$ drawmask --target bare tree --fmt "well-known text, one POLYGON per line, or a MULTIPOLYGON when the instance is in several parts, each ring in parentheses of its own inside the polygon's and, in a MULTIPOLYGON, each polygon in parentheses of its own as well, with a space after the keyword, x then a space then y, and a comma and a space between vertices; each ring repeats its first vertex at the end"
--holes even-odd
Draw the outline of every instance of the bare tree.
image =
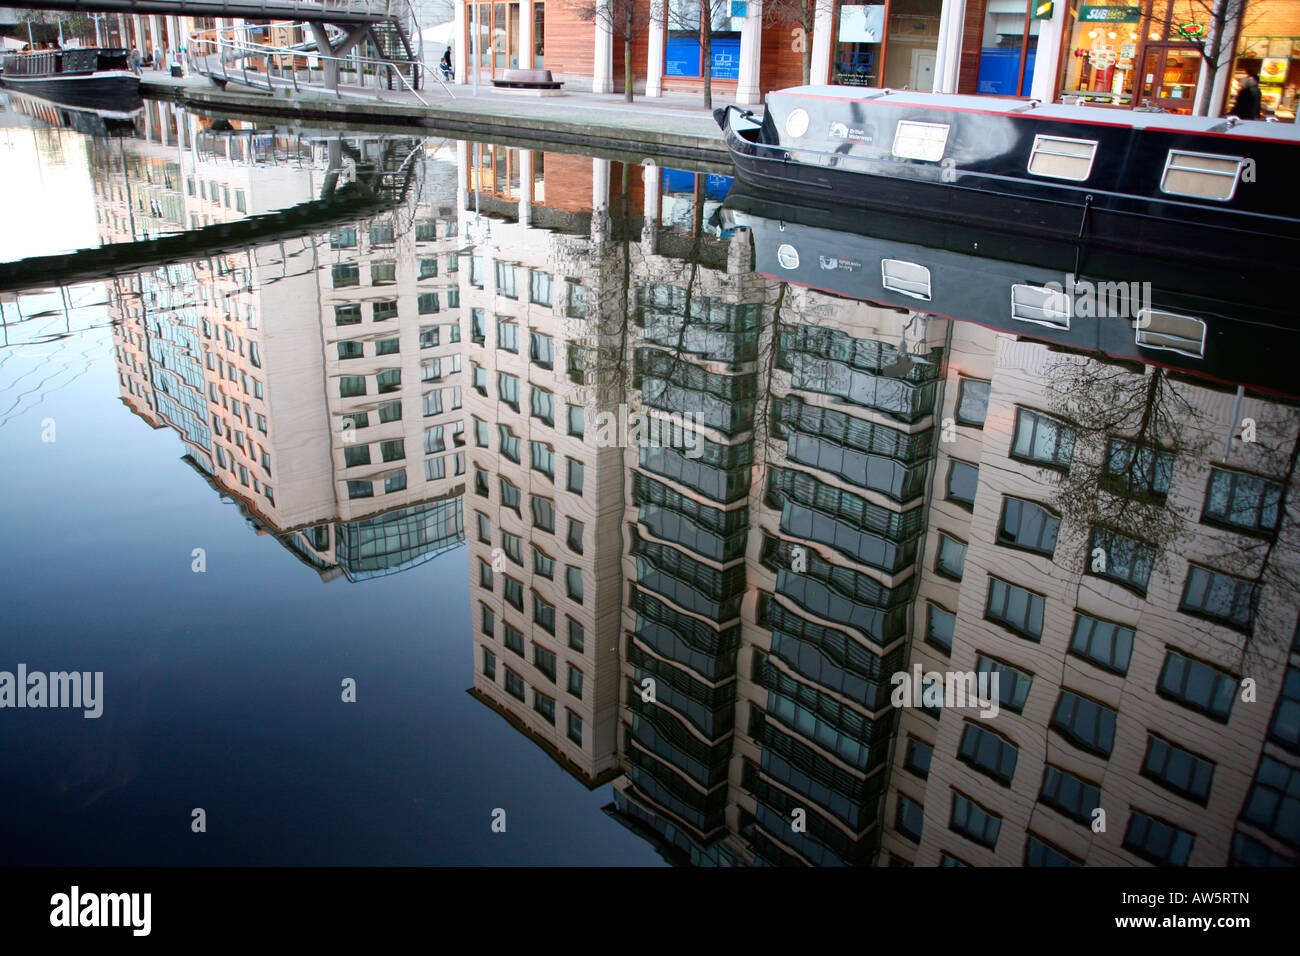
POLYGON ((1230 67, 1235 57, 1234 37, 1259 18, 1254 9, 1248 20, 1244 19, 1247 6, 1245 0, 1170 0, 1154 5, 1149 28, 1154 31, 1168 26, 1171 39, 1177 38, 1193 46, 1206 67, 1206 81, 1200 89, 1193 110, 1196 115, 1206 115, 1219 71, 1230 67), (1185 26, 1201 27, 1200 31, 1179 32, 1185 26))
MULTIPOLYGON (((1070 425, 1052 440, 1069 462, 1068 471, 1060 476, 1053 505, 1062 516, 1062 527, 1083 538, 1095 530, 1106 535, 1113 553, 1117 536, 1149 547, 1152 569, 1163 562, 1189 530, 1195 519, 1166 497, 1176 460, 1188 456, 1199 456, 1205 449, 1190 426, 1198 414, 1165 369, 1154 367, 1135 368, 1079 356, 1068 356, 1053 364, 1045 373, 1051 410, 1070 425)), ((1108 552, 1103 559, 1112 563, 1120 556, 1108 552)), ((1124 555, 1124 560, 1139 561, 1139 555, 1124 555)), ((1083 555, 1086 564, 1093 556, 1083 555)))
POLYGON ((579 0, 569 6, 580 21, 594 23, 598 29, 607 31, 623 42, 624 62, 624 97, 626 102, 633 102, 634 84, 632 45, 647 30, 655 16, 661 16, 664 0, 652 0, 648 5, 639 0, 579 0))
POLYGON ((730 0, 687 0, 675 5, 666 1, 666 20, 669 27, 682 30, 697 30, 700 38, 701 58, 701 74, 703 78, 703 101, 706 109, 712 110, 712 39, 713 25, 730 13, 730 0))
POLYGON ((833 9, 834 0, 764 0, 763 9, 764 24, 780 27, 790 27, 802 58, 802 84, 809 85, 811 77, 811 55, 814 29, 818 13, 829 14, 833 9))

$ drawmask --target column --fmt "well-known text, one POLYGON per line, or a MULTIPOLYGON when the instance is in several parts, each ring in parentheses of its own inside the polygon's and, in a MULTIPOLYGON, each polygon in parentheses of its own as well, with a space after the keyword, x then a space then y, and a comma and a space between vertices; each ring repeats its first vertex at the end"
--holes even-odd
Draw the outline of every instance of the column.
POLYGON ((121 45, 129 50, 132 45, 130 41, 125 14, 117 14, 118 32, 121 45))
POLYGON ((595 243, 601 243, 607 240, 609 233, 608 198, 609 194, 611 161, 606 159, 592 158, 592 199, 591 240, 595 243))
POLYGON ((467 0, 458 0, 454 5, 454 38, 452 43, 454 82, 459 85, 464 85, 469 82, 468 69, 469 60, 468 45, 465 41, 467 18, 467 0))
POLYGON ((665 50, 665 0, 652 0, 651 9, 651 21, 649 26, 647 74, 645 97, 658 97, 662 95, 662 86, 665 50))
POLYGON ((594 55, 592 92, 597 93, 613 93, 612 67, 613 37, 609 17, 609 0, 598 0, 599 12, 594 24, 594 55))
POLYGON ((736 99, 737 103, 744 105, 762 104, 763 98, 760 88, 761 54, 762 0, 748 0, 746 14, 742 24, 740 46, 740 58, 736 99))
POLYGON ((532 0, 520 0, 520 21, 518 69, 533 69, 534 18, 534 12, 532 0))
POLYGON ((179 31, 176 17, 168 15, 165 19, 165 25, 168 47, 171 52, 168 57, 167 63, 163 64, 165 69, 169 69, 170 63, 174 61, 174 57, 175 51, 179 50, 180 45, 179 38, 179 31))
MULTIPOLYGON (((934 92, 956 93, 959 85, 961 53, 965 14, 965 0, 945 0, 942 8, 940 33, 934 77, 934 92)), ((1058 13, 1064 16, 1064 9, 1068 4, 1062 0, 1058 13)), ((1038 48, 1040 54, 1046 53, 1041 36, 1038 48)))
POLYGON ((518 221, 521 226, 529 226, 531 222, 531 191, 533 179, 533 151, 528 149, 519 150, 518 157, 520 168, 520 196, 518 206, 518 221))
POLYGON ((1060 64, 1061 37, 1068 20, 1066 3, 1058 3, 1050 20, 1041 22, 1037 52, 1030 89, 1030 97, 1049 104, 1053 100, 1060 64))
POLYGON ((133 46, 140 51, 142 58, 147 54, 145 37, 142 17, 139 15, 132 15, 134 33, 133 46))
MULTIPOLYGON (((166 45, 161 16, 150 16, 151 51, 155 49, 164 54, 166 45)), ((155 61, 154 68, 159 69, 160 65, 155 61)))
POLYGON ((831 82, 831 55, 833 47, 833 24, 834 0, 815 0, 817 4, 814 15, 813 43, 810 67, 810 83, 815 85, 831 82))
POLYGON ((661 171, 657 165, 647 162, 643 170, 643 210, 642 253, 647 256, 656 254, 659 228, 661 171))
POLYGON ((936 60, 933 75, 933 83, 932 92, 939 93, 951 93, 956 91, 947 88, 945 83, 947 72, 947 63, 950 52, 948 44, 948 40, 955 14, 954 7, 958 5, 954 0, 944 0, 941 7, 940 21, 936 49, 936 60))

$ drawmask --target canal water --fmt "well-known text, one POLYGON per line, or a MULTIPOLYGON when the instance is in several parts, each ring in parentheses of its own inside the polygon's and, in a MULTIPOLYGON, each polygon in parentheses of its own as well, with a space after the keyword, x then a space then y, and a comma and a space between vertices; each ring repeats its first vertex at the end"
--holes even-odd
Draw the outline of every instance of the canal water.
MULTIPOLYGON (((989 254, 885 221, 853 223, 746 193, 723 166, 671 164, 556 147, 191 114, 155 101, 127 122, 66 112, 10 96, 0 111, 0 176, 6 200, 0 239, 0 469, 6 546, 0 559, 0 859, 12 864, 1213 865, 1295 862, 1300 831, 1300 699, 1293 480, 1300 420, 1286 382, 1215 378, 1134 348, 1109 354, 1052 337, 1062 311, 1040 249, 989 254), (1020 335, 987 318, 989 297, 1039 310, 1020 335), (956 306, 936 307, 943 283, 960 290, 956 306)), ((1130 319, 1149 308, 1137 270, 1130 319)))

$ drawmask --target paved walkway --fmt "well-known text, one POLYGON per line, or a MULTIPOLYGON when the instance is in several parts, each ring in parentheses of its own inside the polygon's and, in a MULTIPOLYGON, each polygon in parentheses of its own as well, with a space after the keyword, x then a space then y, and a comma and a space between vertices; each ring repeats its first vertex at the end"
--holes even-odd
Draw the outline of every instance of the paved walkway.
MULTIPOLYGON (((422 105, 411 92, 363 91, 345 87, 342 99, 315 91, 295 93, 281 88, 274 97, 232 83, 222 92, 205 77, 194 73, 177 79, 162 71, 144 71, 146 90, 154 94, 176 93, 185 101, 208 108, 336 118, 358 122, 396 122, 489 133, 506 133, 528 138, 588 141, 594 145, 644 149, 668 155, 694 155, 699 158, 726 157, 721 135, 710 111, 704 108, 701 95, 670 94, 656 98, 638 97, 629 105, 620 93, 606 95, 568 89, 562 96, 538 96, 505 92, 483 85, 476 96, 470 86, 451 85, 451 96, 438 84, 420 92, 429 105, 422 105)), ((730 101, 715 96, 715 108, 730 101)))

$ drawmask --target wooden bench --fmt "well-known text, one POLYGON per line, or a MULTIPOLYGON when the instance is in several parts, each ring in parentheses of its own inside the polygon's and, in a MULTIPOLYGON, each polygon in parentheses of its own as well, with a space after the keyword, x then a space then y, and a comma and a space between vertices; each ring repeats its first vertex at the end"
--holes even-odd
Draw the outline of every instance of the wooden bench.
POLYGON ((500 78, 494 78, 492 82, 495 88, 519 91, 529 91, 552 95, 556 95, 562 92, 563 83, 554 81, 549 70, 519 69, 506 69, 500 78))

